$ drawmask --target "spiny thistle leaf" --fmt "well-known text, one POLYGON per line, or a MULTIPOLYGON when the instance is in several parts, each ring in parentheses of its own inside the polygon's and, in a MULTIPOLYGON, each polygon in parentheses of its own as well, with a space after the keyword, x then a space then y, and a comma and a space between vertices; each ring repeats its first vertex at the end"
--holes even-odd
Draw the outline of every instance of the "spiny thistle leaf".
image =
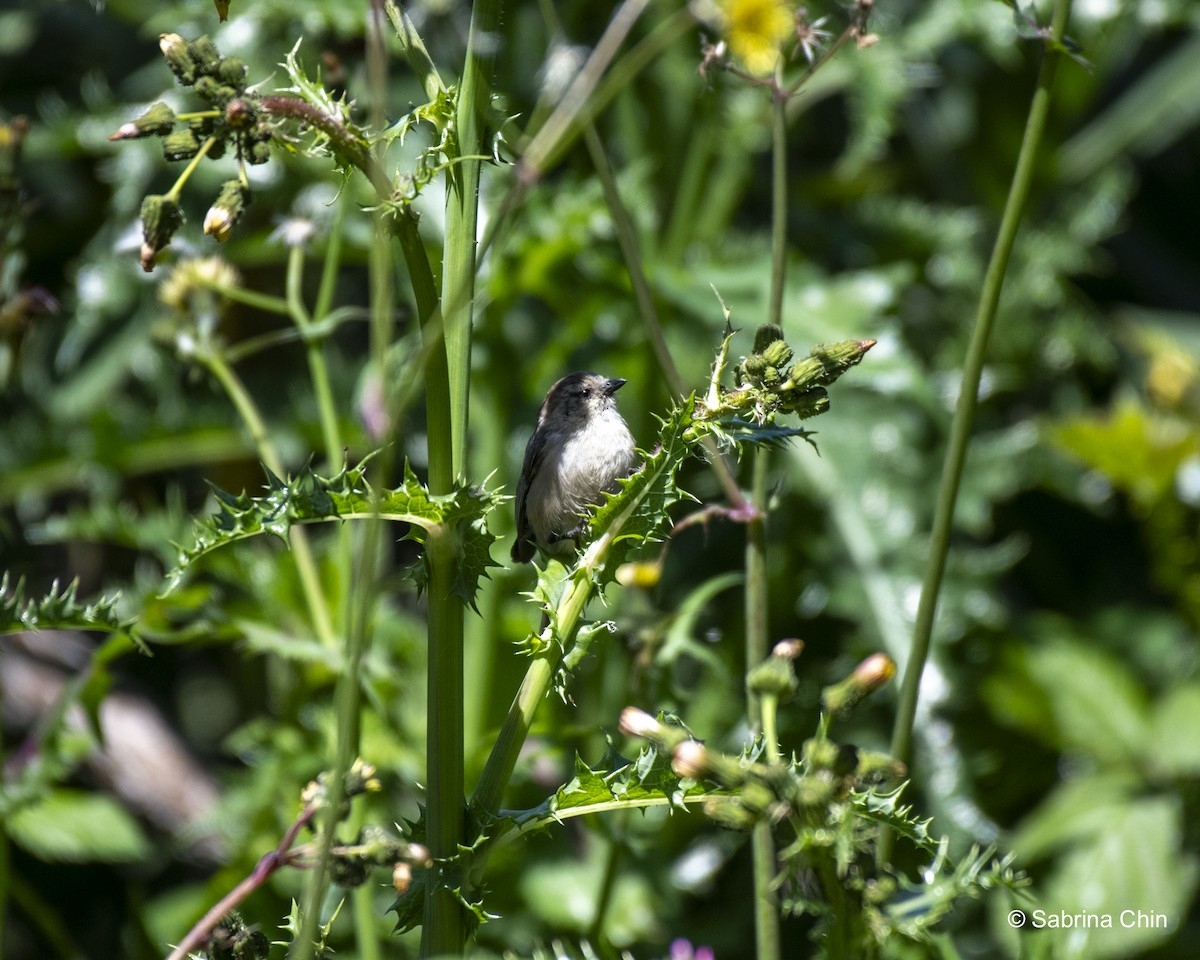
POLYGON ((282 64, 292 85, 281 90, 295 95, 329 119, 330 125, 309 124, 306 131, 312 138, 306 151, 312 156, 320 156, 330 152, 341 165, 356 162, 346 154, 357 154, 367 149, 366 135, 351 119, 354 104, 343 96, 337 99, 322 83, 319 71, 315 80, 309 78, 299 59, 300 39, 295 44, 282 64))
POLYGON ((416 870, 410 885, 404 893, 399 895, 388 908, 387 912, 395 912, 397 918, 392 933, 403 934, 422 925, 424 917, 424 905, 426 890, 429 880, 429 870, 416 870))
MULTIPOLYGON (((540 805, 526 810, 504 812, 501 822, 523 833, 545 829, 566 818, 616 809, 662 806, 683 810, 687 802, 694 803, 709 797, 727 795, 728 791, 677 776, 671 769, 669 752, 663 752, 652 744, 644 747, 635 760, 628 762, 611 751, 608 759, 611 769, 593 768, 577 756, 574 777, 540 805)), ((500 838, 510 836, 502 827, 495 835, 500 838)))
POLYGON ((874 790, 852 791, 849 798, 859 817, 890 828, 898 835, 905 837, 924 850, 935 852, 939 843, 928 833, 931 820, 914 817, 912 804, 902 804, 899 799, 907 784, 905 783, 888 792, 881 793, 874 790))
POLYGON ((322 478, 307 468, 286 482, 268 471, 268 489, 264 496, 233 495, 213 487, 220 512, 196 525, 193 545, 182 549, 176 566, 167 576, 167 593, 179 586, 189 567, 204 555, 222 546, 263 534, 273 534, 286 542, 289 530, 296 524, 377 517, 411 525, 406 537, 424 543, 430 533, 441 528, 460 557, 453 592, 472 606, 479 579, 493 566, 489 547, 498 538, 487 529, 486 516, 502 499, 498 494, 460 483, 451 494, 431 496, 406 463, 403 485, 375 493, 365 478, 365 460, 355 467, 346 467, 334 477, 322 478))
POLYGON ((0 634, 29 630, 68 629, 93 630, 130 636, 133 620, 123 620, 115 613, 120 594, 105 595, 93 603, 81 604, 77 599, 78 581, 73 581, 64 588, 57 579, 52 583, 49 593, 39 599, 24 599, 24 578, 11 583, 7 572, 0 576, 0 634))

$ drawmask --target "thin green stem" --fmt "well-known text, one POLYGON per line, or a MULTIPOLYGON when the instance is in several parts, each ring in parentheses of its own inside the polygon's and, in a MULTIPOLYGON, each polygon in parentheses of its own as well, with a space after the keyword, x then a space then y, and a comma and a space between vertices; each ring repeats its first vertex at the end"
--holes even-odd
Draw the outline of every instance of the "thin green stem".
POLYGON ((617 836, 609 837, 605 858, 604 870, 601 880, 600 888, 597 894, 595 910, 587 934, 588 939, 598 945, 604 945, 603 934, 605 920, 611 904, 624 848, 623 844, 617 836))
MULTIPOLYGON (((949 445, 943 466, 931 537, 930 551, 917 612, 910 655, 905 666, 890 753, 900 762, 909 763, 921 677, 929 652, 940 587, 943 578, 956 502, 971 434, 983 366, 1009 260, 1033 180, 1034 166, 1048 116, 1053 82, 1060 56, 1060 46, 1070 8, 1070 0, 1056 0, 1052 25, 1007 200, 986 273, 963 372, 961 388, 951 426, 949 445)), ((885 864, 890 860, 892 836, 884 833, 878 851, 879 862, 885 864)))
MULTIPOLYGON (((303 301, 304 246, 296 245, 289 250, 285 289, 288 312, 293 322, 305 339, 306 356, 318 408, 327 465, 333 471, 341 461, 343 446, 331 381, 324 352, 324 336, 316 332, 314 321, 303 301)), ((323 291, 330 273, 336 274, 336 261, 327 253, 322 280, 323 291)), ((315 319, 323 319, 323 313, 318 312, 315 319)), ((331 247, 335 245, 331 237, 331 247)))
POLYGON ((172 201, 178 203, 183 188, 189 178, 216 142, 216 137, 208 137, 203 143, 179 176, 166 196, 172 201))
POLYGON ((285 299, 238 287, 230 287, 218 284, 212 284, 211 289, 222 297, 268 312, 286 316, 290 313, 288 303, 285 299))
MULTIPOLYGON (((212 374, 226 392, 250 434, 260 458, 270 471, 281 478, 286 476, 284 464, 272 442, 261 414, 242 382, 222 356, 212 351, 197 353, 197 358, 212 374)), ((336 637, 317 566, 306 531, 301 526, 293 526, 289 533, 289 539, 305 599, 318 637, 327 648, 336 646, 336 637)))
MULTIPOLYGON (((766 539, 767 487, 769 451, 761 447, 754 454, 752 501, 757 513, 747 526, 745 632, 746 666, 747 672, 766 658, 768 643, 768 593, 766 539)), ((781 324, 787 257, 787 178, 786 97, 780 89, 777 74, 772 106, 772 264, 768 322, 781 324)), ((780 960, 781 944, 777 899, 772 884, 777 860, 770 821, 762 821, 754 828, 752 841, 755 902, 756 954, 758 960, 780 960)), ((752 729, 762 729, 769 751, 778 753, 777 735, 774 730, 774 705, 748 691, 748 716, 752 729)))
MULTIPOLYGON (((340 531, 341 569, 352 568, 346 608, 345 661, 335 687, 336 733, 334 764, 330 773, 328 806, 321 813, 316 865, 306 887, 300 955, 307 958, 312 948, 328 883, 327 879, 338 825, 343 815, 346 776, 359 752, 361 728, 361 666, 370 645, 382 558, 383 528, 379 497, 387 477, 391 451, 389 446, 373 465, 372 512, 363 525, 355 552, 347 526, 340 531)), ((296 325, 305 332, 309 361, 321 411, 327 454, 332 466, 341 454, 341 442, 323 351, 323 338, 313 333, 313 320, 323 321, 332 302, 340 256, 341 209, 340 205, 324 260, 314 319, 310 319, 299 306, 301 258, 289 262, 288 298, 296 325)), ((371 355, 375 369, 382 372, 391 330, 394 294, 388 233, 377 210, 369 256, 371 355)), ((379 128, 385 111, 386 63, 380 10, 374 5, 368 26, 367 51, 369 85, 372 93, 372 124, 379 128)), ((369 888, 360 888, 351 893, 358 954, 367 960, 374 960, 380 955, 369 888)))
POLYGON ((302 293, 305 251, 304 245, 299 243, 291 246, 289 252, 285 285, 285 296, 290 316, 301 329, 307 329, 311 324, 311 318, 304 302, 302 293))
MULTIPOLYGON (((635 226, 621 198, 615 175, 594 125, 589 123, 584 126, 585 141, 602 186, 612 216, 617 237, 634 291, 637 305, 661 371, 666 378, 675 398, 687 395, 687 387, 675 364, 660 323, 648 280, 643 268, 635 226)), ((723 453, 713 438, 705 438, 709 464, 731 504, 737 507, 744 506, 745 499, 723 453)))
POLYGON ((778 697, 773 694, 765 694, 760 697, 760 711, 762 733, 766 756, 769 763, 775 764, 780 762, 782 758, 779 743, 777 722, 778 706, 778 697))
MULTIPOLYGON (((688 10, 681 9, 660 23, 625 55, 613 63, 612 69, 601 77, 604 67, 590 74, 594 88, 588 87, 574 98, 575 111, 556 118, 558 107, 551 111, 546 123, 541 123, 525 148, 526 152, 541 140, 537 151, 527 165, 517 168, 496 214, 490 218, 477 255, 477 262, 481 261, 513 214, 520 208, 531 186, 560 159, 585 124, 591 123, 621 90, 625 88, 645 67, 656 61, 662 52, 683 33, 693 28, 694 19, 688 10), (544 133, 552 118, 557 125, 551 133, 544 133)), ((618 27, 627 33, 627 26, 623 21, 618 27)), ((613 29, 616 17, 608 29, 613 29)), ((597 57, 598 46, 592 56, 597 57)))
POLYGON ((786 276, 787 242, 787 137, 786 95, 777 88, 773 92, 772 119, 772 265, 769 307, 769 322, 781 326, 783 311, 783 300, 786 276))
MULTIPOLYGON (((558 661, 558 644, 548 641, 534 654, 515 698, 506 716, 471 800, 471 809, 475 817, 485 822, 499 811, 503 792, 510 778, 534 716, 550 687, 558 661)), ((584 576, 573 581, 554 614, 553 634, 565 644, 574 636, 582 613, 592 594, 591 578, 584 576)), ((597 563, 602 555, 597 553, 597 563)))
POLYGON ((335 202, 335 208, 322 266, 322 273, 312 315, 314 324, 320 324, 330 312, 336 291, 338 276, 341 264, 342 232, 345 216, 346 202, 340 195, 335 202))

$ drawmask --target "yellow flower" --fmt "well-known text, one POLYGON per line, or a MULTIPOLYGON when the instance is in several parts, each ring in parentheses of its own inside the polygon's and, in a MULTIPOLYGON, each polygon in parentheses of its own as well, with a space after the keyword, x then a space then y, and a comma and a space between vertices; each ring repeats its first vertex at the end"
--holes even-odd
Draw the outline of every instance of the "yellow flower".
POLYGON ((718 0, 724 22, 724 33, 731 52, 751 74, 766 76, 774 70, 781 54, 781 46, 795 31, 795 14, 793 8, 782 0, 718 0))

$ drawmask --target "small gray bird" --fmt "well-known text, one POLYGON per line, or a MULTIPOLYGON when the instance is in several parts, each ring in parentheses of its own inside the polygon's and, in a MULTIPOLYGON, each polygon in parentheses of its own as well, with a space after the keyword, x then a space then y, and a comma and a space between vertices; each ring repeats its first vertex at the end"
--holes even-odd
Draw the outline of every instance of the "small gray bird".
POLYGON ((515 562, 529 562, 538 548, 548 555, 561 559, 571 557, 584 524, 583 513, 602 499, 602 492, 618 490, 618 479, 630 475, 636 464, 635 440, 616 407, 614 394, 626 381, 587 372, 574 372, 557 381, 546 395, 539 412, 537 427, 527 444, 516 496, 517 538, 510 555, 515 562))

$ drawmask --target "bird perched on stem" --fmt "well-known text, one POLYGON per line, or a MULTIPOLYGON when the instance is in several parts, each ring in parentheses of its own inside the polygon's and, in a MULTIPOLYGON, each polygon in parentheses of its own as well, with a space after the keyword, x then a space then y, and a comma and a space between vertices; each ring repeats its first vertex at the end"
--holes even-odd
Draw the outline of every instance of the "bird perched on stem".
POLYGON ((529 562, 537 547, 549 556, 563 559, 571 556, 584 525, 584 511, 601 500, 603 492, 619 489, 618 479, 628 476, 637 464, 634 439, 617 408, 614 394, 626 381, 587 372, 574 372, 557 381, 550 389, 541 405, 536 429, 528 442, 516 495, 517 538, 510 555, 515 562, 529 562))

